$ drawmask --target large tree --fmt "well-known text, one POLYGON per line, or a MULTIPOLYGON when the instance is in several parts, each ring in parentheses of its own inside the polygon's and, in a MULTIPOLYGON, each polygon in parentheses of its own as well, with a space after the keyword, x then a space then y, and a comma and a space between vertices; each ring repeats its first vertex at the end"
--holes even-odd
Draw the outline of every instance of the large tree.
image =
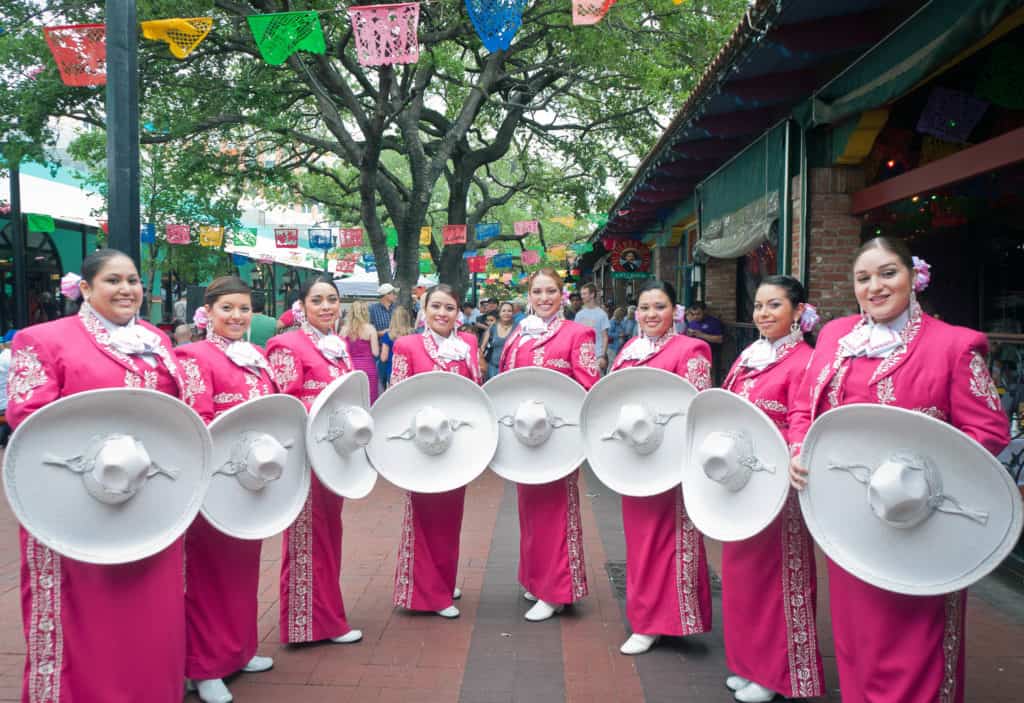
MULTIPOLYGON (((209 138, 218 144, 210 159, 221 158, 226 147, 251 164, 259 153, 272 155, 333 188, 333 202, 358 204, 358 219, 368 236, 382 280, 394 279, 408 291, 418 271, 419 232, 443 187, 446 223, 474 223, 521 191, 543 200, 545 186, 585 210, 609 205, 608 183, 623 179, 660 130, 661 123, 684 98, 746 4, 745 0, 714 0, 676 5, 670 0, 637 0, 615 4, 601 23, 591 27, 572 26, 570 1, 540 0, 526 7, 521 28, 508 50, 489 53, 477 37, 461 0, 434 0, 420 5, 420 57, 417 64, 368 68, 357 61, 351 27, 344 9, 329 1, 217 0, 213 2, 145 0, 139 3, 139 18, 214 15, 215 28, 196 52, 181 63, 170 58, 164 45, 145 42, 140 55, 142 113, 167 131, 143 133, 144 142, 174 144, 209 138), (325 55, 298 52, 277 68, 263 62, 243 17, 253 13, 318 9, 328 46, 325 55), (397 230, 396 271, 391 271, 384 230, 387 222, 397 230), (577 176, 558 181, 536 176, 540 164, 577 176), (510 181, 496 179, 494 167, 505 160, 510 181)), ((0 94, 0 112, 17 116, 0 129, 19 128, 33 138, 46 138, 46 117, 65 116, 102 128, 102 96, 95 90, 62 88, 37 31, 42 17, 37 0, 8 0, 0 11, 12 48, 0 50, 0 71, 21 73, 42 61, 48 68, 35 80, 0 94)), ((68 22, 100 21, 102 4, 83 0, 47 2, 47 15, 68 22)), ((463 245, 432 249, 444 281, 464 282, 463 245)), ((253 168, 244 177, 259 178, 253 168)))

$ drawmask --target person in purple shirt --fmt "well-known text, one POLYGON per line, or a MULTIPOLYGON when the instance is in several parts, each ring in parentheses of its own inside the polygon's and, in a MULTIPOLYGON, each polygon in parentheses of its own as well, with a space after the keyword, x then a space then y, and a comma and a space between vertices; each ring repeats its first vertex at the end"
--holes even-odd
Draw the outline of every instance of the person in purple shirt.
POLYGON ((722 321, 706 313, 706 305, 701 301, 695 301, 686 309, 686 317, 685 334, 692 337, 697 337, 712 345, 721 344, 723 340, 724 330, 722 321))

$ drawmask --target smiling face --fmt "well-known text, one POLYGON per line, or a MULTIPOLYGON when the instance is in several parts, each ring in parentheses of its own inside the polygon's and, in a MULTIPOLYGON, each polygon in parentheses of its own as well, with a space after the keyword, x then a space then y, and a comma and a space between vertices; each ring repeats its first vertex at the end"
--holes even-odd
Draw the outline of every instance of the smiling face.
POLYGON ((501 305, 499 313, 499 318, 502 323, 508 325, 514 317, 514 309, 511 303, 505 303, 501 305))
POLYGON ((140 277, 132 260, 126 256, 116 256, 107 261, 90 282, 82 280, 79 285, 84 298, 100 316, 118 325, 124 325, 130 322, 137 314, 142 303, 143 289, 140 277))
POLYGON ((530 304, 534 313, 542 318, 547 319, 556 314, 560 309, 562 300, 561 289, 555 279, 543 274, 537 274, 532 281, 528 295, 530 304))
POLYGON ((212 330, 216 334, 233 341, 241 340, 249 328, 253 313, 250 294, 236 293, 220 296, 211 304, 206 306, 212 330))
POLYGON ((667 333, 673 324, 673 318, 674 308, 669 297, 663 290, 649 290, 643 292, 638 299, 637 314, 640 328, 647 337, 657 338, 667 333))
POLYGON ((768 341, 773 342, 789 334, 793 323, 799 320, 804 308, 802 303, 794 308, 786 294, 786 290, 780 286, 772 285, 762 285, 757 289, 754 306, 753 320, 761 333, 768 341))
POLYGON ((457 323, 458 309, 457 301, 448 293, 441 291, 435 291, 426 303, 425 311, 426 323, 429 329, 443 337, 449 336, 457 323))
POLYGON ((321 333, 328 334, 333 332, 340 313, 341 305, 337 289, 332 285, 325 282, 318 282, 312 286, 307 296, 302 302, 305 315, 310 324, 321 333))
POLYGON ((881 323, 891 322, 900 316, 909 306, 914 274, 896 253, 880 248, 871 248, 861 254, 854 263, 854 292, 861 309, 875 321, 881 323))

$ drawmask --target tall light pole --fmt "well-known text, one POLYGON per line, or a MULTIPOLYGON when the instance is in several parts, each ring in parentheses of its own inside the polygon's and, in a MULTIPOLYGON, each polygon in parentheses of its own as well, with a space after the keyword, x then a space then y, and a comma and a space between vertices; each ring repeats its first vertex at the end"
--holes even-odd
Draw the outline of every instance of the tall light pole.
POLYGON ((140 234, 138 63, 137 51, 138 31, 135 0, 106 0, 106 17, 107 73, 106 94, 109 246, 121 250, 134 260, 137 267, 141 267, 140 234))

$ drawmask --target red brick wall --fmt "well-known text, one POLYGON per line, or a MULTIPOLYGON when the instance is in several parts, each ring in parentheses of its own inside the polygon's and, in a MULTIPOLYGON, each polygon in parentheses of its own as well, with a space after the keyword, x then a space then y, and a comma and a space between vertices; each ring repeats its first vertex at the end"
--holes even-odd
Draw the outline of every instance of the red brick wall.
POLYGON ((706 263, 704 273, 705 277, 704 300, 708 307, 711 314, 726 322, 735 322, 736 311, 737 259, 719 259, 711 258, 706 263))
MULTIPOLYGON (((810 210, 810 229, 808 245, 808 290, 810 300, 818 309, 823 321, 854 313, 857 309, 852 286, 851 262, 853 254, 860 245, 861 223, 859 218, 850 214, 851 194, 864 187, 864 171, 858 167, 812 168, 809 192, 810 210)), ((799 250, 799 236, 796 228, 794 239, 794 255, 798 262, 799 250)), ((799 219, 799 201, 794 205, 795 221, 799 219)), ((799 187, 793 190, 799 194, 799 187)))

